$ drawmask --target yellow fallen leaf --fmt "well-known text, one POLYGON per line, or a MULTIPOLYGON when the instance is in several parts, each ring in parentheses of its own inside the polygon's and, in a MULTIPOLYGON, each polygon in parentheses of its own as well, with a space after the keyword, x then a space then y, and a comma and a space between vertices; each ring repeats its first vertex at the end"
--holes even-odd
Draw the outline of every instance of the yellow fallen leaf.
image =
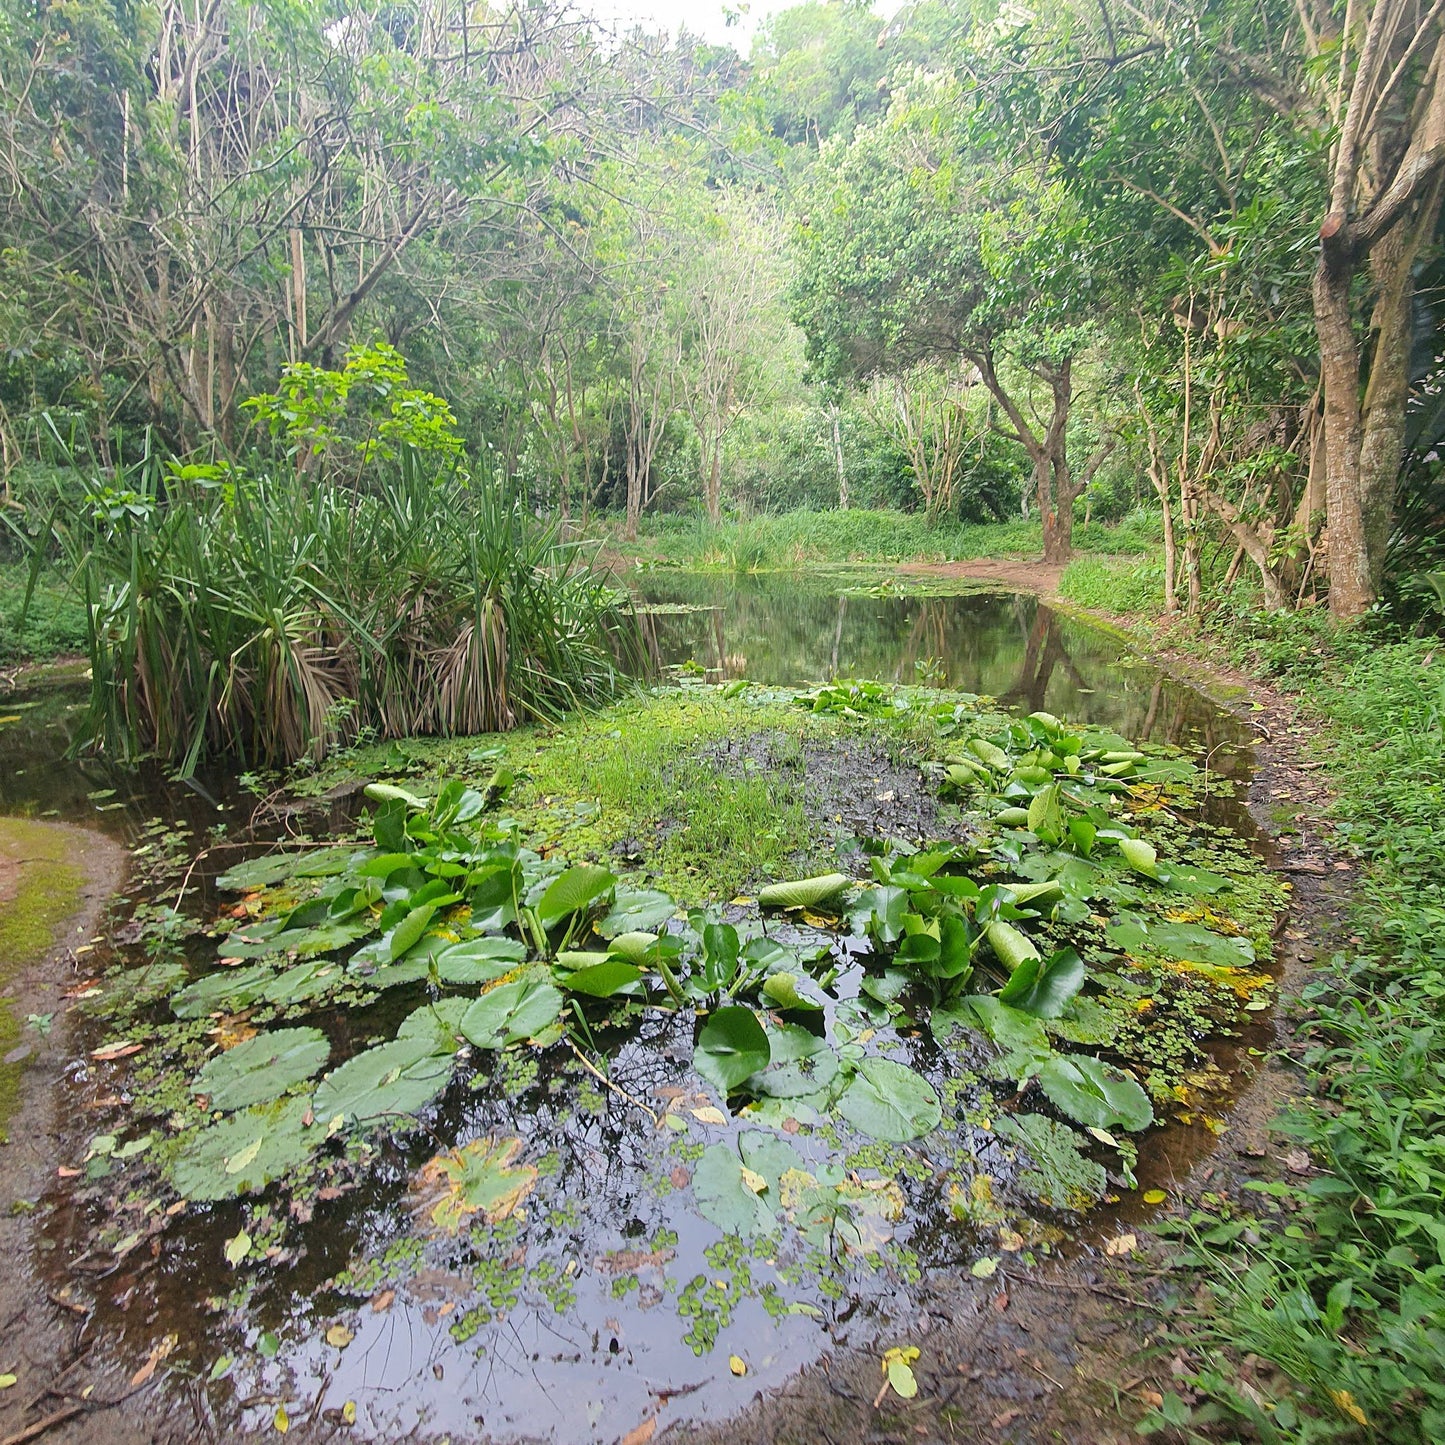
POLYGON ((1105 1245, 1106 1255, 1113 1257, 1123 1257, 1133 1252, 1137 1247, 1137 1236, 1131 1232, 1126 1232, 1109 1239, 1105 1245))
POLYGON ((325 1336, 326 1343, 334 1348, 343 1349, 352 1342, 355 1333, 344 1324, 336 1323, 327 1329, 325 1336))
POLYGON ((1167 1197, 1166 1191, 1159 1189, 1152 1189, 1145 1192, 1142 1197, 1144 1202, 1151 1205, 1161 1203, 1165 1201, 1167 1197))
POLYGON ((341 1415, 344 1423, 349 1426, 354 1425, 357 1418, 357 1406, 355 1400, 347 1400, 342 1407, 341 1415))
POLYGON ((735 1354, 729 1357, 729 1367, 732 1374, 740 1377, 746 1375, 748 1369, 746 1362, 739 1356, 735 1354))
POLYGON ((277 1409, 273 1418, 274 1429, 281 1434, 289 1432, 290 1422, 288 1413, 283 1403, 277 1409))
POLYGON ((1369 1428, 1370 1423, 1365 1413, 1355 1400, 1350 1391, 1342 1389, 1331 1389, 1329 1393, 1331 1398, 1340 1410, 1364 1428, 1369 1428))
POLYGON ((11 1372, 4 1374, 0 1374, 0 1390, 6 1390, 15 1386, 17 1382, 17 1376, 11 1372))
POLYGON ((742 1181, 749 1190, 756 1194, 762 1193, 767 1187, 767 1181, 762 1175, 744 1166, 741 1169, 742 1181))
POLYGON ((727 1122, 726 1117, 721 1110, 714 1106, 709 1105, 701 1108, 695 1108, 691 1110, 692 1117, 701 1123, 718 1126, 724 1126, 727 1122))

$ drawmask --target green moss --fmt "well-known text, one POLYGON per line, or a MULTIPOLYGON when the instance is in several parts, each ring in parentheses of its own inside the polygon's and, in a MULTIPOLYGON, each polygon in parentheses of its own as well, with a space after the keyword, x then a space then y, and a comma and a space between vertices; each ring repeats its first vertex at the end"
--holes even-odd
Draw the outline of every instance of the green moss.
MULTIPOLYGON (((0 1056, 12 1050, 25 1024, 15 1013, 7 993, 22 969, 42 958, 58 939, 65 922, 75 913, 85 873, 71 859, 73 843, 66 832, 31 820, 0 818, 0 865, 8 874, 12 866, 19 870, 15 895, 0 901, 0 988, 5 994, 0 1012, 0 1056)), ((0 1065, 0 1131, 4 1128, 17 1099, 21 1065, 0 1065)))

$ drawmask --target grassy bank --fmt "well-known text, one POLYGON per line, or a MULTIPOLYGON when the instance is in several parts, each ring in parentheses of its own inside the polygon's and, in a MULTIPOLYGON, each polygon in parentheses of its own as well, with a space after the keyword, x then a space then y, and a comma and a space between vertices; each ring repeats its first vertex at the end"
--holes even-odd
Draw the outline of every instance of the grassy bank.
POLYGON ((43 583, 36 589, 27 613, 25 599, 29 568, 19 564, 0 564, 0 666, 51 659, 58 656, 85 652, 87 642, 86 612, 81 600, 50 582, 43 583))
MULTIPOLYGON (((1175 646, 1243 667, 1294 699, 1336 796, 1332 815, 1341 843, 1364 861, 1353 932, 1304 991, 1305 1020, 1299 1042, 1304 1089, 1277 1126, 1289 1149, 1306 1149, 1314 1172, 1267 1183, 1187 1235, 1183 1260, 1204 1288, 1174 1321, 1205 1367, 1196 1382, 1204 1404, 1170 1398, 1152 1423, 1175 1438, 1279 1441, 1368 1440, 1414 1445, 1445 1439, 1445 648, 1438 639, 1401 639, 1381 629, 1341 630, 1321 611, 1270 617, 1240 601, 1219 604, 1198 630, 1173 629, 1162 635, 1175 646)), ((1153 624, 1162 601, 1153 568, 1077 560, 1059 590, 1073 602, 1153 624)))
MULTIPOLYGON (((618 527, 608 537, 609 547, 620 555, 651 563, 737 571, 782 569, 809 564, 910 560, 943 561, 1006 556, 1039 556, 1043 539, 1038 521, 1014 520, 991 524, 945 523, 930 527, 923 515, 890 510, 798 511, 766 515, 714 525, 696 516, 667 515, 645 518, 637 542, 625 542, 618 527)), ((1083 553, 1146 554, 1159 548, 1158 517, 1136 513, 1113 527, 1096 522, 1075 527, 1075 546, 1083 553)))

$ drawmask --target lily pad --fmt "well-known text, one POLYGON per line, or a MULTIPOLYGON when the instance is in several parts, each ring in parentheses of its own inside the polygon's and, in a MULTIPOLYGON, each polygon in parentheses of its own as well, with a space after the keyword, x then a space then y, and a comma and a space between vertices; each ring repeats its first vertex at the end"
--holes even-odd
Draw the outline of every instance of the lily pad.
POLYGON ((428 1041, 431 1052, 437 1055, 456 1052, 465 1038, 461 1030, 461 1019, 474 1000, 452 997, 439 999, 416 1009, 404 1019, 398 1029, 397 1039, 423 1039, 428 1041))
POLYGON ((699 1034, 695 1047, 693 1065, 696 1071, 725 1095, 768 1066, 771 1054, 767 1036, 752 1009, 730 1004, 715 1011, 699 1034))
POLYGON ((604 938, 616 940, 619 936, 631 933, 653 933, 672 918, 677 909, 675 901, 668 894, 654 890, 640 890, 619 886, 616 891, 612 908, 597 926, 597 932, 604 938))
POLYGON ((228 869, 216 878, 216 887, 224 891, 247 892, 266 887, 297 877, 315 878, 339 875, 349 867, 353 856, 343 848, 326 848, 300 853, 282 853, 244 861, 228 869))
POLYGON ((1039 1082, 1049 1100, 1071 1118, 1084 1125, 1107 1130, 1118 1128, 1134 1131, 1145 1129, 1154 1122, 1154 1112, 1148 1096, 1136 1081, 1121 1071, 1096 1059, 1081 1055, 1058 1055, 1048 1061, 1038 1072, 1039 1082))
POLYGON ((172 998, 172 1010, 180 1019, 197 1019, 217 1011, 235 1012, 258 1001, 275 975, 271 969, 263 965, 253 965, 245 968, 222 968, 192 983, 172 998))
POLYGON ((512 1043, 526 1040, 540 1033, 558 1019, 564 1005, 563 994, 552 985, 527 977, 494 987, 471 1004, 462 1018, 461 1025, 464 1036, 478 1048, 501 1049, 512 1043))
POLYGON ((437 1227, 454 1234, 478 1214, 487 1224, 495 1224, 509 1216, 532 1190, 539 1175, 536 1167, 529 1164, 514 1166, 513 1162, 523 1146, 520 1138, 500 1139, 484 1138, 436 1155, 421 1168, 413 1189, 418 1197, 416 1212, 424 1214, 437 1227))
POLYGON ((329 1041, 319 1029, 304 1027, 263 1032, 208 1060, 192 1086, 193 1093, 207 1096, 211 1109, 227 1112, 276 1099, 298 1084, 314 1076, 326 1063, 330 1050, 329 1041))
POLYGON ((941 1104, 936 1093, 927 1080, 910 1068, 887 1059, 875 1057, 864 1059, 857 1072, 839 1097, 837 1108, 840 1114, 857 1128, 881 1141, 904 1142, 925 1135, 938 1126, 942 1118, 941 1104))
POLYGON ((489 982, 504 975, 526 959, 527 947, 518 940, 493 936, 467 940, 444 947, 433 958, 442 983, 454 985, 469 985, 489 982))
POLYGON ((745 1178, 745 1163, 728 1144, 717 1144, 706 1148, 696 1164, 692 1183, 698 1211, 726 1233, 747 1237, 770 1231, 775 1225, 774 1212, 745 1178))
POLYGON ((590 908, 604 899, 616 885, 615 875, 596 865, 582 865, 567 869, 551 882, 536 906, 537 915, 544 926, 549 928, 563 919, 590 908))
POLYGON ((183 1146, 170 1167, 172 1183, 183 1198, 204 1202, 218 1201, 263 1189, 268 1183, 298 1170, 327 1137, 324 1127, 304 1123, 313 1106, 309 1098, 299 1097, 247 1109, 196 1133, 183 1146))
POLYGON ((447 1086, 453 1069, 452 1055, 435 1053, 433 1039, 414 1036, 375 1046, 353 1057, 323 1079, 315 1094, 315 1116, 328 1129, 339 1119, 343 1126, 367 1127, 400 1116, 415 1116, 447 1086))
POLYGON ((997 1121, 997 1132, 1022 1146, 1034 1166, 1019 1173, 1019 1184, 1047 1208, 1084 1211, 1098 1202, 1107 1190, 1107 1174, 1103 1166, 1082 1154, 1083 1140, 1072 1128, 1039 1115, 1005 1115, 997 1121))

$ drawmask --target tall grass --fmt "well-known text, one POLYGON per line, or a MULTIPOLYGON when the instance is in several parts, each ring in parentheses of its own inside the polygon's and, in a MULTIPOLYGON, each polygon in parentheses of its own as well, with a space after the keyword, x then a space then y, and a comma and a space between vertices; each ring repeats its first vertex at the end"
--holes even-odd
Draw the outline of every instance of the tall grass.
POLYGON ((585 552, 527 514, 505 486, 429 473, 408 455, 361 491, 266 466, 248 473, 170 466, 146 456, 118 479, 82 475, 82 500, 55 506, 38 533, 55 541, 62 566, 86 601, 92 677, 88 733, 95 744, 118 756, 160 755, 188 772, 204 759, 231 757, 249 764, 289 764, 360 736, 453 735, 506 729, 529 719, 552 718, 615 693, 624 663, 641 654, 629 605, 589 570, 585 552))

